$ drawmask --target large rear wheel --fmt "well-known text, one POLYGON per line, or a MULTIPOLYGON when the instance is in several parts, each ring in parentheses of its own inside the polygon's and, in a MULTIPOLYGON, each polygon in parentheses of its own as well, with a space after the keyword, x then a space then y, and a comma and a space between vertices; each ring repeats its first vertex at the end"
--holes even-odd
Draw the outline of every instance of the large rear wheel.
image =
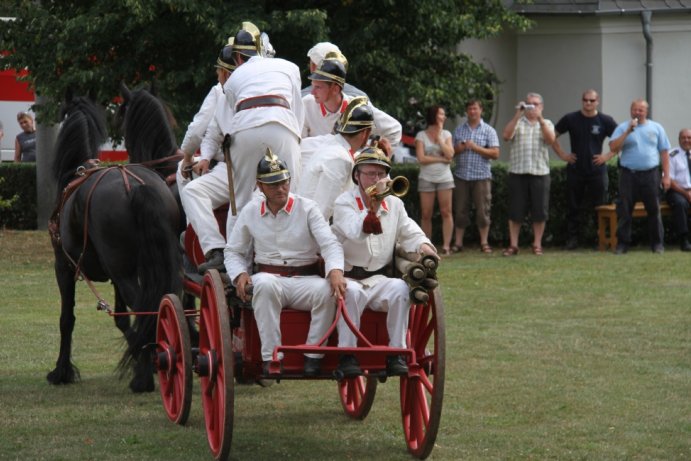
POLYGON ((409 363, 409 374, 401 378, 400 389, 400 396, 403 428, 409 452, 418 459, 425 459, 433 449, 437 434, 441 417, 445 371, 445 335, 444 312, 440 292, 437 287, 426 304, 416 304, 411 307, 409 326, 410 340, 410 347, 416 351, 416 363, 409 363))
POLYGON ((363 420, 368 414, 372 406, 376 392, 377 384, 377 378, 371 377, 358 376, 353 378, 344 378, 338 382, 340 399, 345 413, 350 417, 354 419, 363 420))
POLYGON ((208 443, 215 460, 226 460, 230 453, 232 438, 234 410, 234 375, 232 341, 230 327, 229 312, 226 302, 224 287, 217 270, 209 270, 204 276, 200 306, 200 339, 198 361, 198 371, 201 377, 202 399, 208 443))
POLYGON ((184 425, 188 418, 191 406, 192 388, 192 366, 191 347, 188 326, 180 299, 174 294, 167 294, 162 298, 159 308, 156 336, 156 361, 159 380, 159 386, 164 408, 169 419, 176 424, 184 425))

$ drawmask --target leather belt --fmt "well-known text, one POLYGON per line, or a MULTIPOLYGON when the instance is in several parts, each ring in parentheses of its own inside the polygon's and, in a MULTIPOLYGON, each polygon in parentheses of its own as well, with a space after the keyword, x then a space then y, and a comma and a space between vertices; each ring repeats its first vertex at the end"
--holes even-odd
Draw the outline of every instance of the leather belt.
POLYGON ((299 276, 303 276, 320 275, 320 265, 318 261, 312 264, 301 266, 287 266, 273 265, 257 263, 257 272, 264 272, 288 277, 299 276))
POLYGON ((391 272, 389 267, 385 266, 380 269, 373 271, 366 271, 363 267, 357 266, 353 266, 352 270, 345 271, 344 275, 349 278, 359 280, 367 278, 376 275, 383 275, 389 277, 391 276, 391 272))
POLYGON ((275 95, 263 95, 265 96, 260 96, 248 98, 241 101, 236 105, 236 112, 248 109, 259 107, 279 106, 290 110, 290 106, 288 102, 283 96, 275 95))

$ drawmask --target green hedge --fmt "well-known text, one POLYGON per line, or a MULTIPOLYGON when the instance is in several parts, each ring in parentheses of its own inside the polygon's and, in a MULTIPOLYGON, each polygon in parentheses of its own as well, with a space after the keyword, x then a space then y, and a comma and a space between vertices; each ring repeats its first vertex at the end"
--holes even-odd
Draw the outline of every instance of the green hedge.
MULTIPOLYGON (((15 229, 37 229, 36 207, 36 185, 35 164, 20 164, 8 163, 0 165, 0 227, 15 229)), ((562 164, 551 168, 551 190, 549 215, 544 238, 544 245, 564 245, 566 237, 566 219, 565 168, 562 164)), ((508 201, 506 189, 508 172, 506 163, 494 162, 492 167, 493 177, 493 185, 492 224, 490 230, 490 243, 497 246, 506 245, 508 241, 507 209, 508 201)), ((414 163, 394 164, 391 176, 405 175, 410 181, 410 191, 404 198, 409 215, 419 223, 419 197, 417 190, 418 165, 414 163)), ((584 215, 580 221, 587 224, 583 231, 584 243, 593 245, 596 241, 596 222, 584 215)), ((616 164, 608 165, 610 202, 616 197, 618 174, 616 164)), ((644 220, 634 220, 633 241, 647 241, 647 228, 644 220)), ((433 224, 433 242, 441 243, 440 215, 437 208, 434 213, 433 224)), ((477 228, 472 224, 466 231, 465 243, 470 245, 478 243, 477 228)), ((529 222, 525 222, 520 237, 520 245, 529 245, 532 238, 529 222)), ((664 218, 665 229, 669 230, 669 217, 664 218)))
POLYGON ((37 229, 37 214, 36 167, 34 163, 2 163, 0 167, 0 228, 7 228, 21 230, 37 229))

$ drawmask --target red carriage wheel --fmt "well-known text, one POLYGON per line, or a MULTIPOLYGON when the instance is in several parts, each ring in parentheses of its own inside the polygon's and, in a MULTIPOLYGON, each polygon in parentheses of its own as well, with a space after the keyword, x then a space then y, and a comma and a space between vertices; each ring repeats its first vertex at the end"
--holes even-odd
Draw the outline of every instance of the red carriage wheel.
POLYGON ((202 399, 208 443, 215 460, 226 460, 229 456, 232 438, 234 411, 234 373, 232 343, 229 314, 224 291, 224 287, 217 270, 209 270, 204 276, 200 305, 199 350, 198 363, 201 377, 202 399))
POLYGON ((368 414, 372 406, 376 392, 377 384, 377 378, 360 376, 352 378, 346 378, 339 381, 339 393, 342 405, 345 412, 348 416, 354 419, 363 420, 368 414))
POLYGON ((401 378, 400 389, 400 396, 403 428, 409 452, 418 459, 425 459, 433 449, 439 426, 441 416, 444 387, 445 363, 445 331, 443 306, 439 289, 437 287, 426 304, 418 304, 411 307, 409 326, 410 338, 409 347, 415 350, 417 363, 409 363, 409 374, 401 378))
POLYGON ((170 421, 183 426, 186 422, 190 412, 192 392, 192 367, 191 348, 189 332, 183 308, 179 298, 174 294, 167 294, 162 298, 159 308, 156 336, 156 358, 159 381, 159 386, 164 408, 170 421))

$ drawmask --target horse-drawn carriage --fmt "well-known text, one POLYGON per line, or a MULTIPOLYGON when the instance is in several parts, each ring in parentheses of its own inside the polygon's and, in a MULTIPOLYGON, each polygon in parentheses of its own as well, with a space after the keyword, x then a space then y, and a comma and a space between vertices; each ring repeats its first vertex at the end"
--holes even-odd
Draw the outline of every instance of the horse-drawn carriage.
MULTIPOLYGON (((215 459, 226 459, 230 452, 234 420, 234 384, 267 383, 276 378, 263 373, 258 331, 250 304, 241 302, 216 270, 199 277, 195 267, 205 260, 191 227, 185 233, 185 252, 190 263, 183 277, 184 293, 199 298, 199 309, 184 309, 176 293, 180 284, 176 229, 179 224, 175 201, 161 177, 142 166, 117 166, 84 173, 82 166, 97 156, 97 149, 105 134, 104 121, 90 101, 79 99, 68 106, 57 147, 58 157, 54 170, 61 192, 51 225, 56 261, 56 275, 62 296, 60 353, 55 368, 47 377, 52 384, 74 383, 79 373, 70 360, 74 324, 74 282, 78 276, 93 280, 112 280, 116 293, 115 320, 129 344, 120 367, 131 367, 135 374, 129 386, 137 393, 154 389, 150 356, 152 350, 164 407, 170 421, 184 425, 190 410, 193 372, 199 375, 208 442, 215 459), (192 317, 198 317, 199 346, 192 348, 189 327, 192 317), (155 322, 155 349, 145 345, 151 342, 152 326, 155 322), (150 192, 145 201, 135 198, 146 189, 150 192), (81 178, 78 186, 71 186, 75 173, 81 178), (133 326, 128 319, 130 314, 138 314, 133 326), (159 248, 160 256, 152 255, 149 250, 159 248), (152 322, 155 309, 158 303, 157 321, 152 322)), ((389 348, 385 313, 365 310, 359 332, 347 318, 342 299, 332 326, 317 346, 305 345, 311 314, 287 308, 281 312, 282 346, 275 348, 269 374, 280 373, 280 379, 308 379, 335 380, 344 412, 353 419, 364 419, 371 410, 378 382, 386 380, 385 357, 396 353, 406 358, 409 373, 399 378, 402 423, 409 452, 420 459, 427 457, 433 448, 440 422, 444 384, 445 330, 440 290, 435 286, 426 286, 424 296, 411 307, 405 348, 389 348), (342 315, 358 338, 357 348, 337 348, 335 326, 342 315), (355 354, 365 375, 346 378, 337 375, 338 355, 355 354), (307 378, 303 372, 303 353, 324 353, 321 375, 307 378), (285 356, 279 365, 278 354, 285 356)), ((126 134, 130 159, 141 163, 167 161, 175 150, 174 139, 161 104, 143 90, 127 117, 142 116, 146 123, 133 120, 128 126, 137 132, 126 134), (152 130, 152 119, 163 129, 152 130)), ((216 216, 224 230, 225 215, 216 216)), ((107 305, 94 290, 100 305, 107 305)))
MULTIPOLYGON (((184 290, 200 299, 199 311, 185 311, 176 295, 166 295, 160 303, 156 340, 156 361, 163 404, 169 419, 177 424, 185 424, 190 410, 193 372, 199 375, 208 443, 215 459, 226 460, 230 452, 234 420, 234 384, 268 383, 272 379, 307 379, 336 380, 341 403, 346 414, 353 419, 364 420, 372 407, 378 382, 386 382, 385 357, 394 353, 405 356, 409 371, 407 375, 400 377, 400 399, 402 423, 408 449, 413 456, 422 459, 427 457, 433 448, 440 422, 444 385, 445 353, 445 332, 442 299, 438 288, 430 289, 426 302, 411 305, 406 349, 389 348, 385 313, 366 310, 362 317, 360 331, 356 330, 348 318, 343 301, 339 300, 336 318, 318 346, 305 345, 310 321, 310 312, 283 308, 281 315, 282 344, 274 350, 269 376, 263 374, 258 332, 250 303, 243 303, 216 270, 210 270, 202 277, 193 272, 185 273, 184 290), (354 348, 336 348, 335 327, 339 317, 345 315, 348 324, 358 337, 358 346, 354 348), (336 366, 339 354, 355 354, 365 374, 351 378, 340 377, 336 366), (303 373, 303 353, 324 353, 320 376, 307 378, 303 373), (199 316, 199 348, 191 348, 187 317, 199 316), (284 358, 279 365, 279 352, 284 358), (280 378, 274 377, 280 371, 280 378)), ((191 226, 185 234, 186 252, 193 266, 205 261, 191 226)), ((220 222, 225 223, 225 217, 216 215, 220 222)))

